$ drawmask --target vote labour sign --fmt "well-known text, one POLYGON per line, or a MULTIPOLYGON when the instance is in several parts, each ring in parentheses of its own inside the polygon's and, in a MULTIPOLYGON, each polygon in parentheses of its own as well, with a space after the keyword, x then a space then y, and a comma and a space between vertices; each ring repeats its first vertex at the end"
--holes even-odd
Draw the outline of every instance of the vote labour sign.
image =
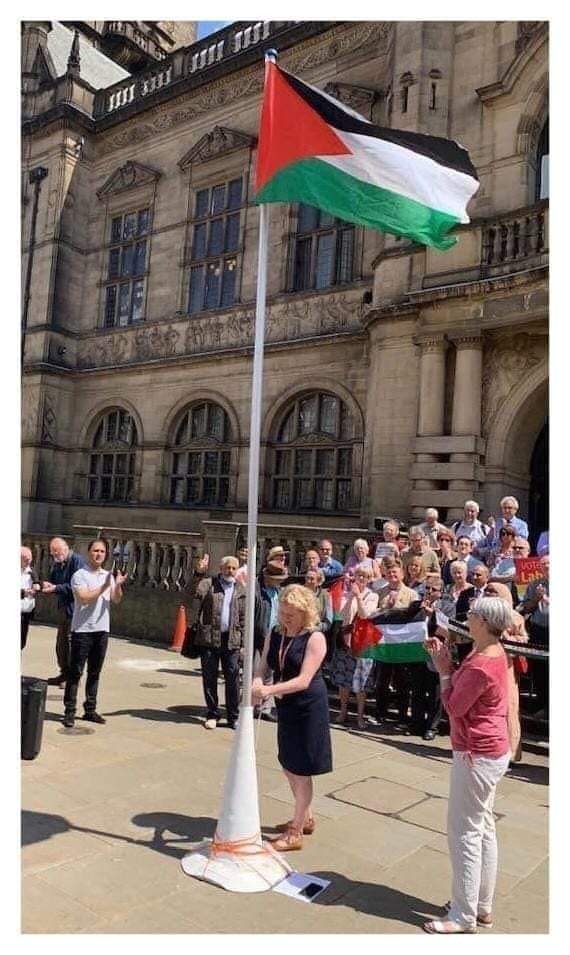
POLYGON ((520 597, 522 597, 529 583, 534 580, 539 579, 544 575, 541 569, 539 557, 528 557, 526 558, 515 558, 516 578, 515 577, 518 592, 520 597))

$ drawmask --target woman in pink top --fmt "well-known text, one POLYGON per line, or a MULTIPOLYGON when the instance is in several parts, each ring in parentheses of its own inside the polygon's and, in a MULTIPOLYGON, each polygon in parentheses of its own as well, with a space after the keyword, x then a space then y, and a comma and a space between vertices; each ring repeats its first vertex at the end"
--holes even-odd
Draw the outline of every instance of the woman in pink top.
POLYGON ((512 610, 500 597, 484 597, 474 600, 468 613, 469 631, 475 647, 454 673, 449 648, 434 637, 425 642, 440 677, 441 697, 450 719, 453 756, 450 784, 447 825, 452 874, 452 892, 447 919, 427 922, 423 925, 426 932, 439 934, 474 933, 477 925, 492 926, 492 907, 497 871, 497 846, 493 808, 496 786, 508 767, 510 756, 507 716, 509 695, 507 658, 500 641, 501 634, 512 624, 512 610))

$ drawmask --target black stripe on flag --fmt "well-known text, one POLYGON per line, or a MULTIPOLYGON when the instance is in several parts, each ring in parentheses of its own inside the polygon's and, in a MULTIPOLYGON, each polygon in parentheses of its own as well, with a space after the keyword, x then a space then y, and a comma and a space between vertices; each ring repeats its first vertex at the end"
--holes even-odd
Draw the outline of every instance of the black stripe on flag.
POLYGON ((424 134, 379 127, 364 120, 360 120, 333 103, 326 97, 285 70, 281 70, 294 90, 332 127, 342 132, 347 132, 384 140, 429 158, 441 165, 467 175, 478 181, 478 176, 467 151, 454 141, 424 134))

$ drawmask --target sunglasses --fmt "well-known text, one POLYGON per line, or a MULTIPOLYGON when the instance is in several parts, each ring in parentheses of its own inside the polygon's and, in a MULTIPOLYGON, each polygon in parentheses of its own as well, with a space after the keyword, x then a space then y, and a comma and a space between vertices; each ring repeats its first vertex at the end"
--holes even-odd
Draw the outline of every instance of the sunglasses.
POLYGON ((499 536, 506 536, 513 537, 514 539, 515 535, 514 532, 510 530, 502 530, 499 532, 499 536))
POLYGON ((432 592, 440 592, 442 588, 436 587, 425 586, 424 591, 425 593, 432 592))

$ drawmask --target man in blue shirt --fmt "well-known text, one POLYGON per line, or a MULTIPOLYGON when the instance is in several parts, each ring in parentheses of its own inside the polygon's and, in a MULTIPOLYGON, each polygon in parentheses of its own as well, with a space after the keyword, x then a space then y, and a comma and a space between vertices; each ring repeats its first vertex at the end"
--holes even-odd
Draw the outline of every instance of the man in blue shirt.
POLYGON ((64 539, 56 537, 50 541, 49 548, 53 563, 49 581, 43 581, 42 586, 42 593, 57 595, 58 617, 58 626, 56 640, 56 656, 60 672, 58 676, 48 679, 48 684, 64 688, 69 669, 71 646, 71 623, 74 606, 74 597, 71 585, 71 579, 76 571, 85 567, 85 561, 79 554, 75 554, 64 539))
POLYGON ((487 538, 487 545, 492 548, 498 545, 500 531, 504 526, 509 526, 513 528, 516 535, 528 539, 529 534, 529 530, 525 521, 515 516, 520 506, 516 497, 506 496, 500 501, 500 505, 502 516, 496 519, 492 515, 488 519, 488 523, 490 528, 487 538))
POLYGON ((328 540, 324 539, 319 542, 318 549, 320 557, 320 567, 326 578, 337 576, 343 572, 343 565, 336 559, 332 556, 333 552, 332 542, 328 540))

